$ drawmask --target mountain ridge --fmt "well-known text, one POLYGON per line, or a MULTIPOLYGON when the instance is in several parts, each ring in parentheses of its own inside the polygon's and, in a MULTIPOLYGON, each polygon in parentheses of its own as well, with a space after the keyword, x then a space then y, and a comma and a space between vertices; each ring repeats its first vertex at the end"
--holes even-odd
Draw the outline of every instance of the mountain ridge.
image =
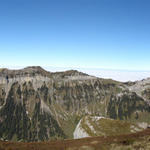
POLYGON ((103 79, 85 74, 76 70, 71 70, 63 72, 49 72, 38 66, 36 67, 32 66, 27 68, 15 71, 16 70, 11 70, 1 69, 0 72, 0 137, 6 140, 10 140, 17 141, 21 140, 26 141, 40 141, 58 138, 73 138, 73 133, 79 121, 86 115, 100 116, 114 119, 125 120, 133 122, 150 122, 148 115, 150 114, 149 96, 147 91, 143 93, 142 87, 138 93, 133 86, 141 85, 147 89, 149 81, 144 80, 144 84, 143 81, 133 83, 124 83, 109 79, 103 79))

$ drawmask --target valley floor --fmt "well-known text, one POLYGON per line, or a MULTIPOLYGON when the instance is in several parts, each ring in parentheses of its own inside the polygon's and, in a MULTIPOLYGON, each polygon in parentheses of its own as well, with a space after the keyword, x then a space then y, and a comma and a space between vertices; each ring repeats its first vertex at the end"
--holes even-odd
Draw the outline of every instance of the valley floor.
POLYGON ((146 129, 146 130, 136 133, 125 135, 116 136, 102 137, 92 137, 79 139, 71 140, 49 141, 51 142, 34 142, 30 143, 16 142, 12 142, 0 141, 0 150, 150 150, 150 129, 146 129))

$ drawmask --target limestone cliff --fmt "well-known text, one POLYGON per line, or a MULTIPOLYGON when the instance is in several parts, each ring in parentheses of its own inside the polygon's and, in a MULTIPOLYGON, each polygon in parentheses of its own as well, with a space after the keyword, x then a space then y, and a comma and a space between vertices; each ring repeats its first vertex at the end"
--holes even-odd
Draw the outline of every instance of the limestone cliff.
POLYGON ((54 73, 46 71, 40 67, 28 67, 21 70, 15 70, 1 69, 0 72, 0 136, 2 139, 13 140, 35 141, 46 140, 57 138, 73 138, 73 133, 79 121, 83 116, 88 115, 100 116, 132 121, 136 122, 140 121, 145 122, 149 122, 150 120, 148 116, 150 111, 148 100, 143 96, 132 90, 135 83, 131 84, 123 83, 115 81, 98 78, 75 70, 71 70, 63 72, 56 72, 54 73))

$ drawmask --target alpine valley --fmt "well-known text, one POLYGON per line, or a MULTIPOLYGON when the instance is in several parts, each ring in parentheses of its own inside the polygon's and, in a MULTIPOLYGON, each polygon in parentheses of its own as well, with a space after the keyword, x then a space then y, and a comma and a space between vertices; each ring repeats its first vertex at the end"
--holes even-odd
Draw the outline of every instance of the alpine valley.
POLYGON ((128 134, 143 130, 149 127, 150 119, 150 78, 134 82, 120 82, 109 79, 104 79, 88 75, 84 73, 73 70, 62 72, 49 72, 38 66, 34 66, 32 67, 28 67, 21 70, 16 70, 0 69, 0 136, 1 140, 22 141, 28 142, 29 141, 44 141, 58 139, 68 139, 92 136, 104 136, 111 135, 128 134))

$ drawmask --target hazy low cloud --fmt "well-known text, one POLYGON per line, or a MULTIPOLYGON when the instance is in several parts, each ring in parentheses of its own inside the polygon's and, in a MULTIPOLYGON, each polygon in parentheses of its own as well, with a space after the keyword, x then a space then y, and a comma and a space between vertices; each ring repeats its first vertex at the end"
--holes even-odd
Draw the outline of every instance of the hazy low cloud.
POLYGON ((85 72, 91 75, 92 75, 102 78, 109 78, 119 81, 124 81, 122 82, 131 81, 142 80, 142 79, 150 77, 150 71, 130 71, 114 70, 101 70, 97 69, 97 70, 88 69, 86 70, 87 69, 83 70, 85 72))
MULTIPOLYGON (((118 70, 102 69, 93 69, 77 68, 72 68, 82 72, 86 73, 90 75, 96 76, 102 78, 111 79, 109 78, 119 81, 124 81, 122 82, 131 81, 142 80, 142 79, 150 77, 150 71, 134 71, 118 70)), ((44 68, 50 71, 63 71, 73 69, 71 68, 62 68, 56 67, 58 68, 52 67, 48 67, 44 68)))

